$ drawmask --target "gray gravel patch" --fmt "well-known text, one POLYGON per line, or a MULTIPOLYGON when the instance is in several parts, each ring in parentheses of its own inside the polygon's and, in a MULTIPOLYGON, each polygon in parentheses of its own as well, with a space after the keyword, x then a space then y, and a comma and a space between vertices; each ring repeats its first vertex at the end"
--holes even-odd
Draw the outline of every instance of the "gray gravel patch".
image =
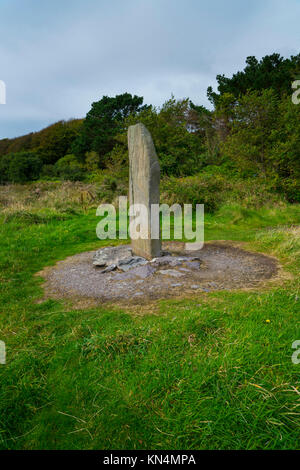
MULTIPOLYGON (((83 252, 59 262, 54 266, 46 268, 38 274, 44 278, 45 298, 95 299, 102 303, 107 301, 126 302, 141 300, 158 299, 187 295, 192 292, 196 293, 233 289, 255 287, 259 285, 262 281, 270 279, 278 273, 278 265, 276 260, 262 254, 246 251, 226 243, 217 242, 205 244, 202 250, 193 253, 184 251, 184 244, 176 242, 171 242, 163 245, 172 254, 149 263, 132 267, 128 272, 121 272, 119 268, 106 272, 104 268, 92 266, 96 252, 83 252), (174 283, 175 278, 180 278, 180 283, 174 283)), ((118 247, 125 258, 131 249, 127 244, 115 247, 115 258, 119 259, 118 247)))

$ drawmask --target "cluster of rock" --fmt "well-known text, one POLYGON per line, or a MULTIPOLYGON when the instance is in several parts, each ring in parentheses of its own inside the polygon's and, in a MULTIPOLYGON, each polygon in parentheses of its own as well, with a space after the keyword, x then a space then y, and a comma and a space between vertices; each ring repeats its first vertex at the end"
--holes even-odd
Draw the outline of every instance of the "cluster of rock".
POLYGON ((106 247, 99 250, 94 254, 93 263, 95 267, 100 268, 101 273, 107 273, 118 270, 124 272, 132 271, 136 275, 143 278, 148 277, 159 270, 159 273, 174 277, 178 277, 183 276, 191 270, 200 268, 201 262, 200 258, 196 256, 174 256, 167 252, 162 252, 161 256, 148 260, 142 257, 133 255, 132 248, 127 245, 114 247, 106 247), (176 268, 180 268, 179 272, 176 268))
POLYGON ((128 246, 121 246, 115 247, 106 247, 97 251, 94 256, 93 263, 94 267, 100 267, 104 268, 102 272, 110 272, 118 269, 125 272, 135 267, 144 265, 148 263, 147 259, 137 256, 133 256, 132 249, 128 246))

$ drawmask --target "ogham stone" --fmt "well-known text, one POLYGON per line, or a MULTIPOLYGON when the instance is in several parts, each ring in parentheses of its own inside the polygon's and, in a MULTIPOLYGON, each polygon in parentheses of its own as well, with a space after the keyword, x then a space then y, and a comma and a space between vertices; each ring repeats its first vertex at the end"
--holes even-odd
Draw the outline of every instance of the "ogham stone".
MULTIPOLYGON (((138 204, 143 204, 147 209, 147 216, 148 222, 146 225, 146 235, 138 239, 131 239, 131 246, 134 255, 143 257, 150 260, 161 255, 161 241, 159 231, 159 218, 156 218, 157 225, 155 232, 159 234, 153 240, 151 237, 151 232, 153 236, 151 221, 151 208, 152 204, 160 204, 160 167, 159 162, 151 135, 147 129, 143 124, 139 123, 129 127, 128 132, 129 162, 129 198, 130 206, 138 204)), ((130 219, 131 223, 135 217, 133 214, 130 219)))

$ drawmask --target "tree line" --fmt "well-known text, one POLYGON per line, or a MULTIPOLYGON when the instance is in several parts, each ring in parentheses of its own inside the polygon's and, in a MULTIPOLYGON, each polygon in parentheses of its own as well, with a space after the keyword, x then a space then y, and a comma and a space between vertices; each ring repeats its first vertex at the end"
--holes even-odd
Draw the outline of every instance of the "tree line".
POLYGON ((231 175, 235 174, 242 178, 267 178, 276 191, 284 193, 290 202, 300 202, 300 107, 292 103, 292 82, 300 77, 300 55, 284 58, 275 53, 259 60, 254 57, 247 57, 245 68, 229 78, 222 75, 217 76, 217 92, 209 86, 207 93, 213 109, 198 106, 189 99, 176 100, 173 96, 159 108, 144 104, 144 98, 126 93, 112 97, 105 97, 94 103, 84 119, 58 122, 41 131, 13 139, 0 139, 0 182, 22 182, 45 178, 59 178, 71 180, 81 180, 108 169, 115 173, 121 168, 126 169, 128 165, 127 127, 137 122, 143 122, 152 133, 164 176, 178 177, 196 174, 208 166, 218 166, 231 175))

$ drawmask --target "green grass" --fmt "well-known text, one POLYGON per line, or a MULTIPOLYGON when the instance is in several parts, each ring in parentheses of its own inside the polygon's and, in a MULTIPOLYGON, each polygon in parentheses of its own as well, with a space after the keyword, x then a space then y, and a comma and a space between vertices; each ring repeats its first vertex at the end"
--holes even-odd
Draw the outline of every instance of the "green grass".
POLYGON ((1 215, 0 241, 1 245, 0 264, 0 339, 6 342, 8 364, 0 366, 0 449, 294 449, 299 448, 299 366, 292 363, 292 343, 300 337, 299 321, 300 305, 299 278, 300 254, 299 228, 288 229, 288 224, 300 225, 300 206, 287 206, 271 209, 247 210, 234 204, 206 217, 206 238, 247 241, 249 247, 277 256, 295 278, 266 289, 201 294, 192 298, 157 302, 155 310, 136 315, 128 309, 101 307, 88 310, 68 310, 63 302, 51 300, 39 304, 35 301, 42 296, 42 283, 33 273, 67 256, 101 246, 95 235, 96 220, 95 211, 72 213, 52 212, 1 215))

